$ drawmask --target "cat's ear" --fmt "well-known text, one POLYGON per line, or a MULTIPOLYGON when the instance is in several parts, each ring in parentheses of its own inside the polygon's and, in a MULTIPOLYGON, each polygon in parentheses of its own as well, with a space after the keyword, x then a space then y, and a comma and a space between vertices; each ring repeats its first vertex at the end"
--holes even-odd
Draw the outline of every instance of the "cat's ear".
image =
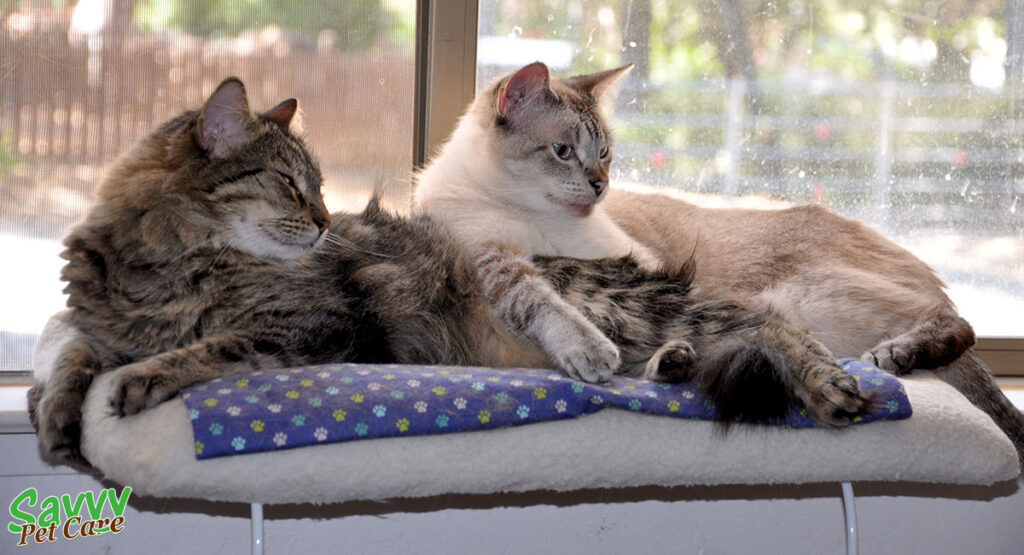
POLYGON ((284 101, 268 111, 262 114, 266 118, 275 123, 284 131, 296 134, 301 133, 301 119, 298 108, 298 101, 293 98, 284 101))
POLYGON ((218 86, 201 110, 196 127, 197 139, 201 147, 215 157, 224 157, 232 150, 247 143, 250 139, 248 130, 252 117, 243 83, 237 78, 229 77, 218 86))
POLYGON ((550 92, 550 79, 547 66, 540 62, 535 62, 517 71, 499 88, 496 108, 498 117, 509 118, 514 117, 528 107, 544 98, 545 94, 550 92))
POLYGON ((572 87, 590 96, 595 101, 601 101, 603 97, 607 94, 618 81, 632 70, 633 64, 628 65, 613 69, 595 73, 571 77, 565 81, 572 87))

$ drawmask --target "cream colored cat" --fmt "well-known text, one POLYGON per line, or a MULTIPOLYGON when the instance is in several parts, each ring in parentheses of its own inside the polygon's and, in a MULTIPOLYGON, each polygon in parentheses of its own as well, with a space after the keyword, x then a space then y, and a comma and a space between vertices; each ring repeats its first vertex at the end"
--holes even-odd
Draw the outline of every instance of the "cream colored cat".
MULTIPOLYGON (((899 375, 916 368, 932 369, 994 418, 1024 455, 1024 416, 1001 394, 990 373, 971 348, 975 340, 971 326, 958 315, 941 282, 927 265, 868 227, 815 206, 773 211, 702 209, 666 196, 616 192, 608 196, 608 173, 613 145, 600 105, 602 95, 629 67, 552 81, 544 64, 534 63, 489 85, 473 102, 439 155, 418 175, 413 208, 444 222, 487 263, 507 248, 526 256, 549 255, 595 258, 633 253, 645 264, 678 267, 692 256, 696 263, 695 283, 704 293, 784 316, 789 322, 814 334, 838 357, 859 357, 899 375)), ((607 378, 619 364, 614 346, 535 278, 528 264, 499 275, 480 267, 498 313, 512 332, 537 344, 568 372, 591 381, 607 378), (558 333, 544 335, 533 319, 558 322, 558 333)))

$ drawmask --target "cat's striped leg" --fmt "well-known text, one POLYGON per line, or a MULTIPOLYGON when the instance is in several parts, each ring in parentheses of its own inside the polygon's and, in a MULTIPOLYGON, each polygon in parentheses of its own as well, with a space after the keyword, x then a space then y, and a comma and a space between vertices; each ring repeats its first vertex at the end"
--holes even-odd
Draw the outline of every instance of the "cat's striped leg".
POLYGON ((487 298, 504 326, 517 337, 540 347, 556 365, 569 376, 589 382, 607 381, 611 377, 620 364, 618 348, 575 308, 566 303, 538 272, 529 259, 508 246, 489 242, 472 253, 487 298))
POLYGON ((817 339, 807 332, 797 329, 777 317, 769 316, 769 322, 758 332, 761 339, 780 349, 789 366, 789 380, 794 394, 805 406, 809 415, 817 422, 832 427, 843 427, 851 424, 854 417, 871 409, 871 398, 862 391, 854 377, 838 366, 832 353, 817 339))
POLYGON ((30 417, 37 431, 40 453, 43 459, 55 464, 66 464, 80 468, 90 467, 80 450, 82 406, 86 393, 94 378, 102 369, 101 357, 91 345, 79 338, 63 344, 48 381, 36 385, 29 391, 30 417))
POLYGON ((291 359, 283 354, 285 347, 268 340, 241 334, 228 333, 210 337, 185 347, 160 354, 119 368, 110 403, 115 413, 124 416, 132 415, 163 402, 175 396, 185 387, 215 378, 232 375, 262 367, 276 368, 288 365, 291 359))

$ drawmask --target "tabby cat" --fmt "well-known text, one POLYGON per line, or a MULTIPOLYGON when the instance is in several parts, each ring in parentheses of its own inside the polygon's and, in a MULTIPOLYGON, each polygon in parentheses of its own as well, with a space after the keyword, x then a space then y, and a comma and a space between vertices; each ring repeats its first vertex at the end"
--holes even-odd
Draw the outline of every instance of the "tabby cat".
MULTIPOLYGON (((63 279, 67 282, 72 336, 66 337, 46 380, 30 390, 31 412, 45 459, 86 466, 78 448, 83 397, 95 375, 121 366, 110 404, 115 413, 128 416, 168 399, 190 384, 253 369, 343 361, 506 366, 545 366, 549 361, 536 349, 516 342, 495 318, 472 261, 443 227, 424 217, 404 219, 382 211, 374 201, 360 214, 327 214, 320 192, 321 173, 303 142, 288 129, 298 105, 290 99, 262 114, 251 114, 242 82, 232 77, 221 84, 198 112, 187 112, 163 125, 122 158, 99 188, 97 204, 65 240, 63 279)), ((726 419, 741 413, 757 418, 779 413, 790 396, 802 400, 817 420, 840 427, 870 405, 850 376, 832 366, 819 344, 787 344, 786 330, 768 317, 721 302, 701 302, 688 296, 688 275, 646 274, 628 259, 590 260, 549 259, 538 261, 539 272, 608 335, 618 340, 631 372, 656 379, 698 378, 707 382, 726 419), (746 402, 763 388, 773 392, 760 407, 746 402)))
MULTIPOLYGON (((551 79, 547 67, 538 61, 495 81, 475 99, 436 158, 416 176, 414 211, 442 221, 482 260, 494 260, 497 252, 590 258, 632 255, 649 267, 675 267, 692 258, 695 262, 694 284, 700 297, 726 299, 752 309, 770 311, 796 329, 809 330, 836 357, 859 357, 897 375, 916 368, 932 369, 992 417, 1015 444, 1024 461, 1024 417, 1001 392, 972 348, 975 334, 944 293, 944 285, 927 265, 868 227, 813 205, 778 211, 702 209, 665 196, 609 191, 608 174, 613 155, 613 140, 600 104, 607 91, 630 67, 562 79, 551 79)), ((579 324, 579 311, 551 293, 548 284, 521 280, 531 269, 499 274, 481 266, 483 284, 498 299, 495 305, 502 320, 518 336, 539 346, 561 367, 588 380, 603 380, 620 365, 615 345, 593 327, 579 324), (537 313, 561 325, 560 334, 542 334, 535 324, 537 313)))

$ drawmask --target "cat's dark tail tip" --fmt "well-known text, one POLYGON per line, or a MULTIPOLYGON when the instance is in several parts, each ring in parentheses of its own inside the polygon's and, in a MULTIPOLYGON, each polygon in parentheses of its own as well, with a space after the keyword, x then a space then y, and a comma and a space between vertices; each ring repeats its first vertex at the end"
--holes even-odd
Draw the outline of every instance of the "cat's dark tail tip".
POLYGON ((740 421, 759 422, 783 418, 796 399, 789 378, 787 362, 778 349, 759 341, 748 338, 732 338, 717 342, 711 346, 699 357, 694 378, 705 387, 705 394, 715 405, 717 412, 717 430, 722 433, 727 432, 733 423, 740 421))

